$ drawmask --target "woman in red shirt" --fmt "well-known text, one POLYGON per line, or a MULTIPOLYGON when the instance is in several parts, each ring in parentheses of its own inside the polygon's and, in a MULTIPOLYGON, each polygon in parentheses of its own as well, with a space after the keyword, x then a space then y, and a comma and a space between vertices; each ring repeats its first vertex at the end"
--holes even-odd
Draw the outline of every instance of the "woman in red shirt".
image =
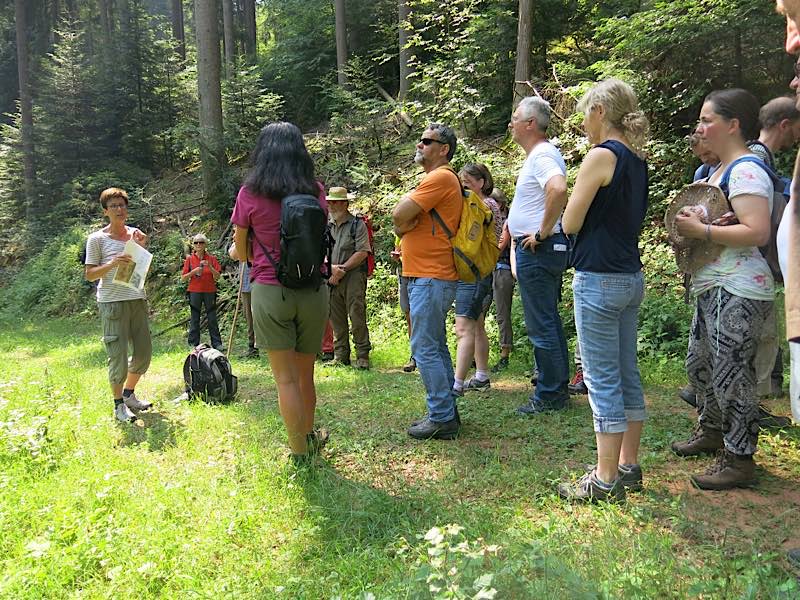
POLYGON ((189 280, 188 292, 191 316, 188 334, 188 343, 192 348, 200 344, 200 327, 201 307, 205 307, 212 347, 220 351, 224 351, 218 324, 216 312, 216 282, 220 275, 221 269, 219 262, 214 256, 206 252, 208 240, 204 234, 200 233, 193 237, 193 252, 185 260, 181 277, 183 282, 189 280))

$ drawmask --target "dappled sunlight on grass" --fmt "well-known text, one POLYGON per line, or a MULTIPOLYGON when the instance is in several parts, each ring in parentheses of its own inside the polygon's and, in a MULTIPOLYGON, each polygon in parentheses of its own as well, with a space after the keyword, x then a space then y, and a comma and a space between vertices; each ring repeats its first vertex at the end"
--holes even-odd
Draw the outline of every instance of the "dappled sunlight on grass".
POLYGON ((573 397, 569 410, 533 418, 518 417, 514 409, 527 400, 531 387, 519 361, 493 381, 489 392, 467 394, 459 403, 464 429, 459 440, 420 442, 407 437, 406 427, 426 409, 420 375, 396 369, 408 357, 405 339, 382 338, 369 372, 317 364, 318 422, 331 430, 331 442, 314 468, 295 468, 289 463, 286 437, 267 360, 231 359, 241 387, 237 402, 219 405, 174 400, 182 391, 181 369, 186 353, 181 332, 157 340, 152 367, 136 390, 156 404, 134 424, 115 424, 96 323, 55 321, 45 326, 13 328, 0 344, 12 368, 0 376, 0 504, 0 538, 0 596, 27 598, 72 595, 138 597, 224 596, 314 598, 355 597, 367 590, 379 598, 426 597, 426 574, 489 581, 507 597, 718 597, 721 590, 738 597, 753 585, 766 597, 791 580, 779 553, 791 544, 800 544, 792 524, 799 508, 800 440, 795 430, 764 434, 759 455, 761 485, 754 490, 709 494, 690 488, 688 475, 706 467, 708 460, 679 460, 669 452, 669 442, 690 432, 694 416, 673 394, 683 378, 675 362, 645 367, 650 418, 644 430, 641 459, 646 481, 644 492, 631 494, 625 506, 571 506, 555 498, 555 485, 596 460, 591 415, 586 396, 573 397), (426 534, 449 523, 458 525, 439 536, 426 534), (433 559, 437 548, 447 550, 444 563, 433 559))

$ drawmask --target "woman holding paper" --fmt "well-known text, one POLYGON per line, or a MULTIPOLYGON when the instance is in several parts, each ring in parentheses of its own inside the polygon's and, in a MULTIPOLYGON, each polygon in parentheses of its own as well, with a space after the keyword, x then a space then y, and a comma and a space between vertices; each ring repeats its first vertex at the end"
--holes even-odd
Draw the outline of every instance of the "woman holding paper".
POLYGON ((99 281, 97 288, 97 302, 103 328, 103 338, 108 356, 108 373, 114 401, 114 414, 117 420, 124 422, 133 421, 136 417, 133 411, 147 410, 152 406, 150 402, 138 399, 135 394, 135 386, 150 364, 152 349, 148 318, 148 308, 144 289, 113 282, 118 268, 130 265, 132 259, 124 250, 126 243, 132 241, 144 247, 148 238, 138 228, 126 226, 128 212, 128 194, 120 188, 108 188, 101 193, 100 200, 104 216, 109 219, 109 225, 89 235, 86 246, 85 277, 88 281, 99 281), (133 347, 132 356, 128 356, 129 345, 133 347))

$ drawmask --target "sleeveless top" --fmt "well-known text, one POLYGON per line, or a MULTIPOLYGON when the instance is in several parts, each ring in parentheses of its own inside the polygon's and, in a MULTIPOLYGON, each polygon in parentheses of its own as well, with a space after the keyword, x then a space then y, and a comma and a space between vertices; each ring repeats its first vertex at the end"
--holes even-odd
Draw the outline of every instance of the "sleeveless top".
POLYGON ((617 159, 611 182, 598 190, 587 212, 583 225, 574 242, 572 265, 579 271, 607 273, 635 273, 642 269, 638 246, 639 237, 648 205, 648 184, 647 163, 617 140, 608 140, 595 147, 605 148, 613 152, 617 159))

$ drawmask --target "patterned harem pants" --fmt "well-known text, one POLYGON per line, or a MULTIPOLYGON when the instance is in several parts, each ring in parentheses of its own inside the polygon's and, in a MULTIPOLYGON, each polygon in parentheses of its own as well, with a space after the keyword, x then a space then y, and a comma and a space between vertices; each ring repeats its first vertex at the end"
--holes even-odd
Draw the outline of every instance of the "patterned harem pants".
POLYGON ((686 366, 689 381, 697 392, 699 423, 705 429, 723 431, 725 448, 736 455, 753 455, 756 450, 759 432, 755 366, 754 361, 760 333, 773 302, 753 300, 734 295, 718 286, 698 296, 691 329, 686 366))

